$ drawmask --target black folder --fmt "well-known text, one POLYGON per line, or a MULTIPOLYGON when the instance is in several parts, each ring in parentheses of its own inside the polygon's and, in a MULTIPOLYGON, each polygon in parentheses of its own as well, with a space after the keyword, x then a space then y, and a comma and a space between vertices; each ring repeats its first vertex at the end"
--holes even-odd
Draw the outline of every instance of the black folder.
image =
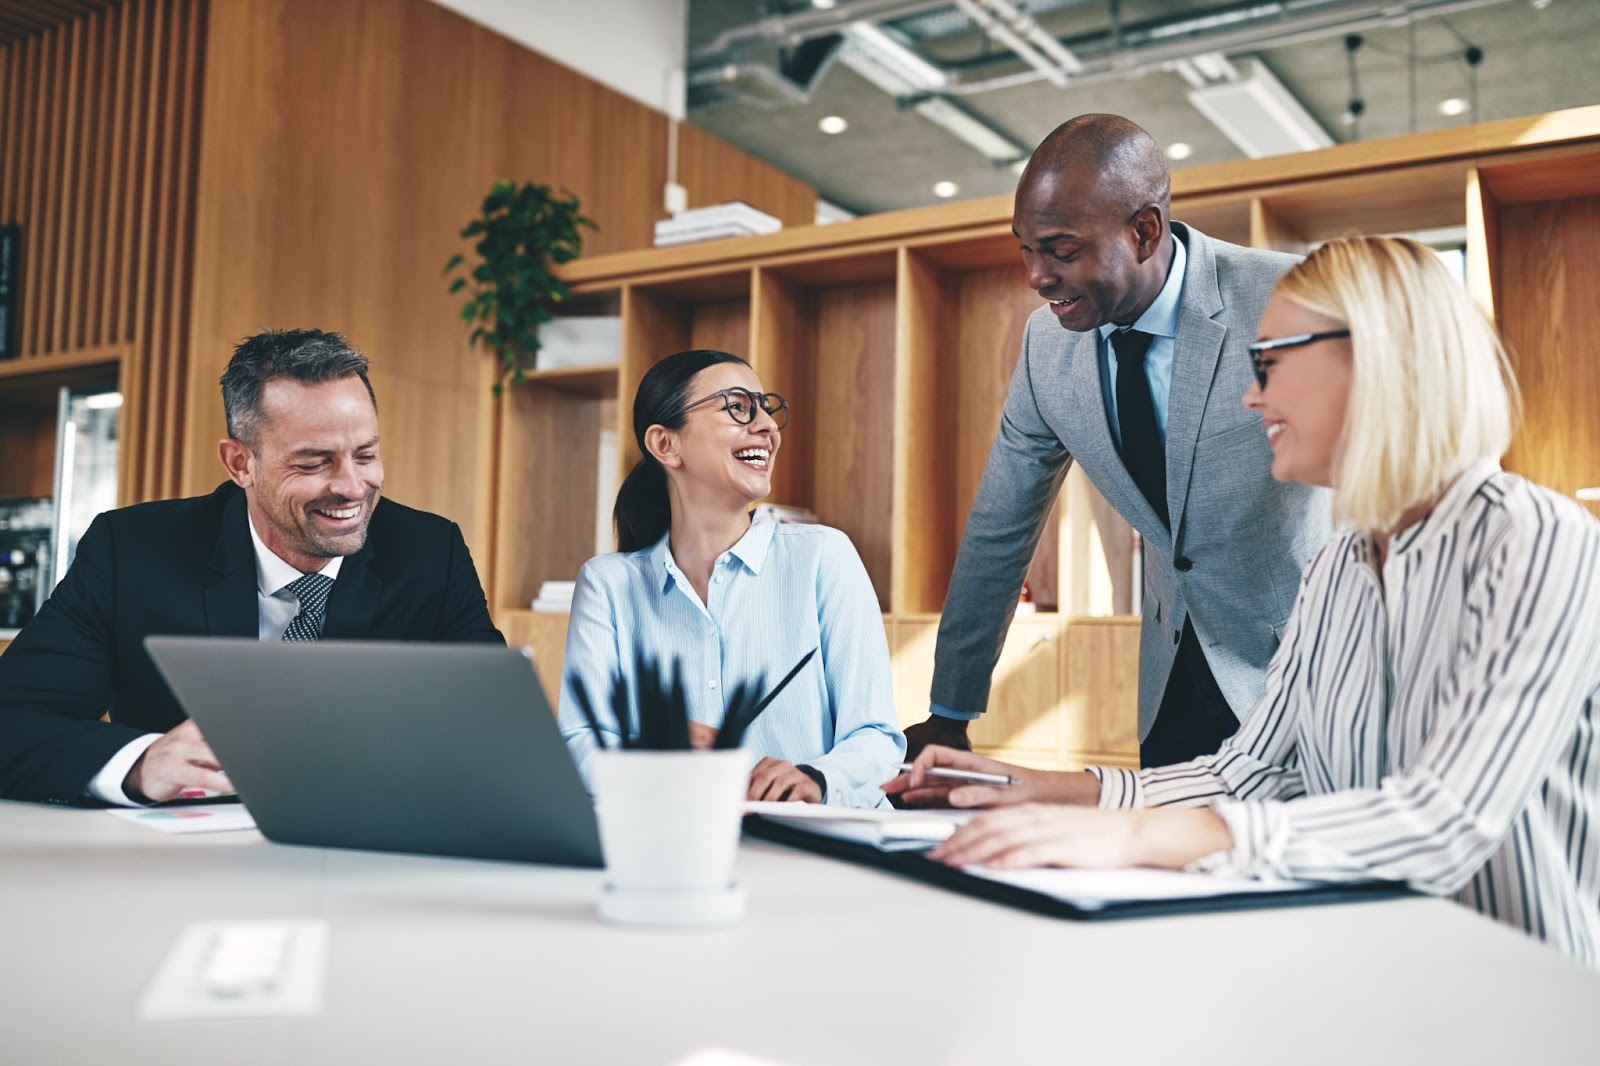
POLYGON ((1402 883, 1378 881, 1296 887, 1278 891, 1237 893, 1174 899, 1112 901, 1090 908, 1041 892, 972 875, 912 851, 883 851, 869 844, 835 838, 756 815, 746 815, 743 828, 747 835, 838 859, 878 868, 943 888, 1047 916, 1077 920, 1097 920, 1392 899, 1412 894, 1402 883))

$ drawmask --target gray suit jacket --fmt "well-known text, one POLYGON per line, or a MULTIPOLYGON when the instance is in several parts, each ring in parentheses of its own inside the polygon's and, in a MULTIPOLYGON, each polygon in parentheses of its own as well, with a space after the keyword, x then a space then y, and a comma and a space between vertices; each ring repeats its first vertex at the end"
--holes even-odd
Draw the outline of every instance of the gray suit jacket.
POLYGON ((1252 377, 1247 345, 1274 284, 1295 261, 1293 256, 1230 245, 1175 222, 1172 228, 1188 249, 1169 400, 1166 454, 1170 534, 1136 486, 1115 448, 1102 395, 1096 333, 1066 332, 1046 306, 1031 314, 999 428, 961 543, 941 620, 932 690, 932 701, 958 710, 981 711, 1030 560, 1070 463, 1076 459, 1104 498, 1138 530, 1145 544, 1139 677, 1139 733, 1142 739, 1154 723, 1186 616, 1190 618, 1219 687, 1241 720, 1263 691, 1265 670, 1291 608, 1305 563, 1330 534, 1328 492, 1296 484, 1279 484, 1270 477, 1271 456, 1260 419, 1240 402, 1252 377))

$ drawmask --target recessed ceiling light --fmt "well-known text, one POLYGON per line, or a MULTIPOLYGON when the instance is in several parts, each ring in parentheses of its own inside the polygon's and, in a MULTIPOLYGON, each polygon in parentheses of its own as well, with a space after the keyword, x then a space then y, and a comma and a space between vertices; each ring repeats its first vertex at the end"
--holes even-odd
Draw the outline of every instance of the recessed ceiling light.
POLYGON ((949 198, 955 196, 959 191, 959 186, 954 182, 946 180, 935 183, 932 190, 935 195, 941 198, 949 198))
POLYGON ((848 127, 848 121, 840 115, 829 115, 820 119, 818 123, 819 130, 825 134, 834 135, 844 132, 848 127))
POLYGON ((1180 161, 1188 158, 1193 155, 1193 147, 1189 144, 1185 142, 1174 142, 1166 148, 1166 153, 1169 158, 1175 161, 1180 161))
POLYGON ((1444 116, 1458 116, 1468 111, 1470 107, 1469 103, 1464 98, 1453 97, 1442 100, 1438 105, 1438 111, 1444 116))

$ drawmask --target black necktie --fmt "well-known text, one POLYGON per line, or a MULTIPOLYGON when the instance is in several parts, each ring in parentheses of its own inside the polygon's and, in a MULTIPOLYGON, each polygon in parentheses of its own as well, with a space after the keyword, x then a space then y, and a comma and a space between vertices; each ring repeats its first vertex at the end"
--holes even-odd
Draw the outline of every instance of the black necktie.
POLYGON ((1115 390, 1122 456, 1129 473, 1164 525, 1170 525, 1166 496, 1165 455, 1145 369, 1146 355, 1153 338, 1150 334, 1130 329, 1123 329, 1112 333, 1110 340, 1117 357, 1117 369, 1115 390))
POLYGON ((283 634, 282 640, 286 642, 313 642, 319 640, 326 603, 334 581, 321 574, 311 574, 304 576, 284 587, 299 599, 299 611, 283 634))

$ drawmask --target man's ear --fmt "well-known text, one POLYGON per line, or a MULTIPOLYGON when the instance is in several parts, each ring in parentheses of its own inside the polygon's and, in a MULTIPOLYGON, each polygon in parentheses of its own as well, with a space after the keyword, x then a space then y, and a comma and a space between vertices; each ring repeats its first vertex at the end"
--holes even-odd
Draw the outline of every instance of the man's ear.
POLYGON ((1146 261, 1159 251, 1165 228, 1162 208, 1156 204, 1146 204, 1133 216, 1132 225, 1136 243, 1136 252, 1140 262, 1146 261))
POLYGON ((252 487, 254 480, 252 462, 254 457, 248 446, 233 438, 225 438, 219 442, 218 449, 219 458, 230 479, 243 488, 252 487))
POLYGON ((664 467, 673 468, 683 465, 679 447, 679 438, 677 433, 657 423, 646 430, 644 441, 647 451, 664 467))

